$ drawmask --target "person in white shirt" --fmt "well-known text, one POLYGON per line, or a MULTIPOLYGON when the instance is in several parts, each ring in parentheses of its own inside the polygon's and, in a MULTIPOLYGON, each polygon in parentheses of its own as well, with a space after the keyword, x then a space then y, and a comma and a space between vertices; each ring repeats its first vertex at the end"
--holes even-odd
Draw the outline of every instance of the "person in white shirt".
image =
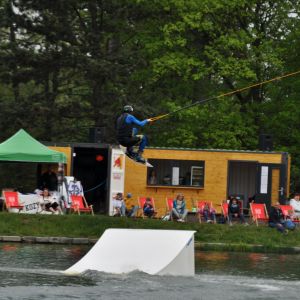
POLYGON ((290 204, 293 208, 295 213, 295 216, 300 217, 300 194, 298 193, 297 192, 294 196, 294 198, 290 200, 290 204))
POLYGON ((57 199, 57 196, 53 195, 50 194, 48 189, 46 188, 44 188, 43 193, 40 197, 40 203, 42 211, 48 211, 52 213, 53 214, 63 214, 60 206, 57 199))
POLYGON ((114 215, 117 216, 125 216, 125 203, 123 198, 123 194, 121 193, 117 193, 115 197, 113 199, 113 205, 114 215))

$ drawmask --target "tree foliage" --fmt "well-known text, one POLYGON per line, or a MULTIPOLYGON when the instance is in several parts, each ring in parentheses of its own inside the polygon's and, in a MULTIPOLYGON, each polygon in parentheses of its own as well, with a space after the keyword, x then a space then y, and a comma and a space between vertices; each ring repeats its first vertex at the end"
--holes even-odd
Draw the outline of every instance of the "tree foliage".
MULTIPOLYGON (((125 0, 54 0, 50 1, 30 0, 0 0, 0 122, 0 135, 3 140, 21 127, 31 131, 38 139, 53 141, 87 141, 88 127, 103 126, 107 128, 107 142, 114 142, 114 120, 124 104, 129 103, 134 105, 137 116, 143 118, 165 113, 198 101, 300 69, 298 58, 300 44, 298 36, 300 31, 299 16, 300 1, 296 0, 200 0, 125 0)), ((152 145, 165 146, 237 149, 257 149, 259 133, 269 133, 274 135, 276 150, 291 152, 293 159, 292 174, 294 190, 299 189, 300 169, 299 99, 299 75, 284 80, 256 87, 194 107, 157 122, 145 129, 152 145)))

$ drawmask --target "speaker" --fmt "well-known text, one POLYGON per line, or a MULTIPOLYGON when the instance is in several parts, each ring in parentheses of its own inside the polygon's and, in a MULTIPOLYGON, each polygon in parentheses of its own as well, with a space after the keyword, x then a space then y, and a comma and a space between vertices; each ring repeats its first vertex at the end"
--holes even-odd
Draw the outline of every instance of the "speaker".
POLYGON ((273 136, 269 134, 260 134, 259 137, 259 150, 264 151, 273 151, 273 136))
POLYGON ((89 129, 89 142, 94 143, 102 143, 104 139, 105 133, 105 127, 94 127, 89 129))

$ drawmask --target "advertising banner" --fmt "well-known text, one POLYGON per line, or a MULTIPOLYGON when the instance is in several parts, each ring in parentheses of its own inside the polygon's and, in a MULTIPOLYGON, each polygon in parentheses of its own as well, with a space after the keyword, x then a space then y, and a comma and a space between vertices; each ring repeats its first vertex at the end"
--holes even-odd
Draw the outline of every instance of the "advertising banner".
MULTIPOLYGON (((19 203, 23 205, 23 209, 20 210, 20 213, 34 214, 38 213, 40 209, 39 200, 39 196, 35 194, 23 195, 25 194, 18 193, 18 195, 19 203)), ((8 212, 19 213, 19 209, 14 208, 10 208, 8 212)))
POLYGON ((117 193, 122 193, 124 196, 124 190, 125 168, 125 156, 124 152, 120 149, 112 149, 111 166, 110 182, 109 203, 109 215, 112 216, 113 214, 113 199, 117 193))

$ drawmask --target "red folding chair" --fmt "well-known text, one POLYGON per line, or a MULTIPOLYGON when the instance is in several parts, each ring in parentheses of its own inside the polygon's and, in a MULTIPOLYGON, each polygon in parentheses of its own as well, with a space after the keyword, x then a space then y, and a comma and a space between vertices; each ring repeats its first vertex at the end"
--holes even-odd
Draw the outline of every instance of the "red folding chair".
POLYGON ((243 208, 244 210, 243 205, 243 201, 241 200, 237 200, 238 203, 240 208, 240 213, 243 213, 243 208))
POLYGON ((72 200, 71 209, 71 213, 72 211, 76 213, 76 211, 79 215, 82 213, 92 213, 90 214, 94 215, 93 209, 93 205, 88 205, 84 196, 78 195, 71 195, 71 202, 72 200))
POLYGON ((228 214, 229 204, 226 202, 222 202, 221 205, 222 213, 224 218, 226 222, 229 222, 228 214))
POLYGON ((260 221, 264 222, 268 222, 269 220, 267 209, 265 204, 257 203, 250 203, 250 211, 252 218, 253 222, 255 222, 258 227, 258 222, 260 221))
POLYGON ((173 220, 173 211, 172 213, 173 207, 173 203, 174 199, 172 198, 166 198, 166 215, 169 214, 170 218, 170 220, 173 220))
POLYGON ((6 210, 13 209, 18 209, 18 213, 19 212, 23 209, 24 206, 21 202, 20 204, 18 194, 17 192, 9 191, 3 191, 3 194, 5 206, 8 209, 6 210))
POLYGON ((293 222, 298 223, 300 222, 300 220, 296 217, 295 216, 294 208, 290 205, 279 205, 280 208, 282 212, 285 219, 291 219, 293 222))
MULTIPOLYGON (((141 214, 142 218, 148 217, 144 214, 144 208, 143 210, 146 200, 147 197, 139 197, 138 200, 139 207, 141 214)), ((154 209, 154 213, 153 215, 154 217, 156 213, 155 204, 154 198, 150 197, 151 203, 154 209)))
MULTIPOLYGON (((203 210, 206 204, 208 204, 210 209, 212 208, 212 202, 206 201, 198 201, 197 204, 197 211, 199 223, 203 223, 202 222, 201 218, 204 217, 202 213, 203 210)), ((216 221, 214 218, 213 222, 216 223, 216 221)))

